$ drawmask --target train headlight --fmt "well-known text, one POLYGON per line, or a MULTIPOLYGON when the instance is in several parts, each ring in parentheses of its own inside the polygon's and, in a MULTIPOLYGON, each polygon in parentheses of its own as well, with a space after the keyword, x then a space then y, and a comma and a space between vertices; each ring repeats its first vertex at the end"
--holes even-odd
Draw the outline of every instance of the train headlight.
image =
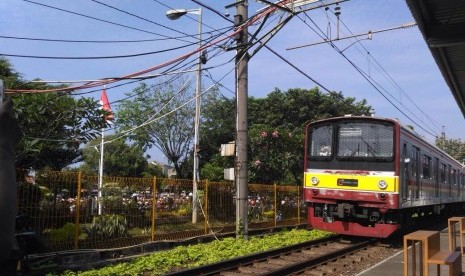
POLYGON ((386 189, 388 185, 388 183, 384 180, 380 180, 378 183, 378 187, 381 189, 386 189))
POLYGON ((312 177, 311 178, 311 184, 314 185, 318 185, 319 181, 318 177, 314 177, 316 176, 312 177))

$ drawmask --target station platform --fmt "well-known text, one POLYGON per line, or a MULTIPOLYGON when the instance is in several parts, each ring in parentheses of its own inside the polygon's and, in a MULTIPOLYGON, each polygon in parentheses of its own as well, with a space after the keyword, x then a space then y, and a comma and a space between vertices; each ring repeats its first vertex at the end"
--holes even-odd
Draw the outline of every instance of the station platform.
MULTIPOLYGON (((389 258, 367 269, 356 275, 357 276, 404 276, 404 257, 402 249, 400 252, 389 258)), ((448 229, 440 230, 440 244, 441 250, 448 250, 448 229)), ((436 265, 429 264, 428 275, 437 275, 436 265)), ((440 271, 441 275, 449 275, 449 271, 447 266, 441 265, 440 271)), ((465 257, 462 255, 462 276, 465 276, 465 257)), ((416 275, 420 275, 418 267, 419 266, 417 263, 417 271, 416 275)), ((405 276, 413 275, 411 270, 409 267, 409 274, 405 276)))

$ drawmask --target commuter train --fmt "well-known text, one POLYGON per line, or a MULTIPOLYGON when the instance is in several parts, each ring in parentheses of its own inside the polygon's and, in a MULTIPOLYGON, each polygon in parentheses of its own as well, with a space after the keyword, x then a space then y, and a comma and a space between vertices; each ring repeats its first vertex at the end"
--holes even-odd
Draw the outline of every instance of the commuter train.
POLYGON ((326 230, 341 234, 383 238, 423 217, 450 213, 454 210, 462 208, 465 201, 465 170, 462 164, 437 147, 429 143, 409 128, 401 125, 397 120, 363 116, 345 116, 316 121, 309 124, 306 129, 304 164, 304 199, 307 205, 309 225, 313 228, 326 230))

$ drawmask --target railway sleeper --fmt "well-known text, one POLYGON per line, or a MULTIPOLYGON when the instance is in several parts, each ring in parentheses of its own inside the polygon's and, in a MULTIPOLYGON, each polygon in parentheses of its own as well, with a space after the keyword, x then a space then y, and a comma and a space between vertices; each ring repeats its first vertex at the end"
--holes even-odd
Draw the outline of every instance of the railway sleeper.
POLYGON ((220 272, 220 276, 241 276, 244 274, 242 273, 234 272, 226 271, 224 272, 220 272))
POLYGON ((286 266, 292 263, 292 262, 279 258, 273 258, 275 259, 270 259, 269 258, 268 263, 281 265, 286 266))
POLYGON ((265 262, 257 262, 253 263, 253 266, 257 268, 266 269, 274 269, 274 270, 278 269, 282 267, 282 265, 269 263, 265 262))
POLYGON ((320 270, 314 269, 310 270, 305 271, 305 275, 314 276, 324 276, 328 275, 328 273, 320 270))
POLYGON ((364 256, 354 255, 349 255, 351 256, 347 256, 346 258, 354 260, 354 262, 362 262, 360 261, 364 260, 364 256))
POLYGON ((265 268, 259 268, 252 266, 243 266, 238 268, 238 272, 248 274, 259 274, 263 273, 265 268))
POLYGON ((303 260, 302 255, 298 256, 286 255, 282 256, 280 256, 281 259, 293 262, 299 262, 303 260))
POLYGON ((323 251, 319 251, 316 249, 307 249, 299 251, 303 253, 304 253, 304 254, 312 256, 315 255, 321 255, 321 252, 323 251))
POLYGON ((338 271, 339 270, 338 267, 334 264, 330 264, 332 265, 324 265, 320 267, 318 267, 318 271, 319 270, 329 273, 333 273, 338 271))

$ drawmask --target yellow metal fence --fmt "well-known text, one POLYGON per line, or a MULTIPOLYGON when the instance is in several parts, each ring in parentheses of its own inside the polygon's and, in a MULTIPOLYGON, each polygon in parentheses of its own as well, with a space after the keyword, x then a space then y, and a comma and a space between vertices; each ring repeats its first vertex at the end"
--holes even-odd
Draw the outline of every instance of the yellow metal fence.
MULTIPOLYGON (((18 191, 18 214, 25 218, 18 226, 24 231, 33 230, 37 235, 41 252, 49 252, 76 249, 98 249, 130 246, 158 240, 176 240, 213 233, 235 232, 235 188, 232 182, 216 182, 202 181, 198 184, 199 202, 197 221, 192 222, 192 180, 155 178, 103 177, 103 186, 99 193, 97 176, 73 172, 35 171, 35 176, 31 176, 25 171, 17 171, 18 191)), ((297 225, 306 221, 306 209, 302 204, 302 186, 295 186, 249 184, 248 218, 249 229, 297 225)))

